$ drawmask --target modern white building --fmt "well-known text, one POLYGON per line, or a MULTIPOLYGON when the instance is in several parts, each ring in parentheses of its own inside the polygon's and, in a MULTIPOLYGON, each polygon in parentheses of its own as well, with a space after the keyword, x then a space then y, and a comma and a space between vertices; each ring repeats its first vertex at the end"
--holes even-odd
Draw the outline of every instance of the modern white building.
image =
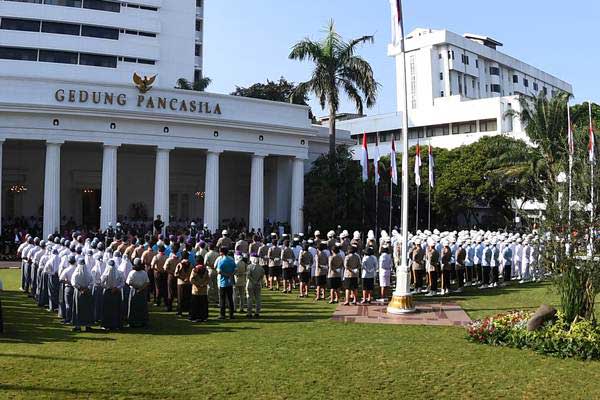
POLYGON ((327 150, 327 129, 311 125, 307 107, 224 95, 173 89, 178 78, 194 79, 201 76, 202 54, 203 2, 195 0, 144 0, 116 1, 94 0, 0 0, 0 143, 1 217, 6 218, 25 217, 43 218, 44 235, 58 230, 70 218, 80 225, 105 227, 122 215, 132 220, 151 220, 160 214, 167 224, 170 219, 204 222, 213 230, 229 220, 245 220, 250 228, 263 228, 265 220, 288 222, 295 233, 303 230, 304 174, 311 160, 327 150), (154 85, 133 84, 133 73, 143 76, 157 76, 154 85))
MULTIPOLYGON (((518 118, 507 117, 508 110, 519 111, 519 95, 535 96, 541 93, 552 96, 561 91, 574 93, 571 85, 551 75, 499 51, 502 43, 489 37, 471 34, 459 35, 449 31, 418 28, 406 36, 407 85, 409 118, 408 134, 410 147, 419 143, 438 147, 453 148, 476 141, 483 135, 508 134, 525 140, 526 136, 518 118)), ((395 58, 397 82, 397 113, 356 118, 339 121, 337 127, 349 130, 359 146, 362 134, 367 132, 369 147, 373 147, 379 133, 380 151, 389 152, 392 137, 400 140, 402 128, 401 110, 404 103, 404 96, 402 67, 404 61, 398 45, 389 45, 388 54, 395 58)), ((360 151, 355 147, 355 157, 360 157, 360 151)))
POLYGON ((156 87, 173 88, 180 77, 192 81, 202 76, 203 30, 203 0, 135 0, 119 1, 97 0, 0 0, 0 71, 27 78, 70 79, 120 84, 131 81, 132 72, 147 76, 157 75, 156 87), (13 60, 20 60, 19 68, 15 69, 13 60))

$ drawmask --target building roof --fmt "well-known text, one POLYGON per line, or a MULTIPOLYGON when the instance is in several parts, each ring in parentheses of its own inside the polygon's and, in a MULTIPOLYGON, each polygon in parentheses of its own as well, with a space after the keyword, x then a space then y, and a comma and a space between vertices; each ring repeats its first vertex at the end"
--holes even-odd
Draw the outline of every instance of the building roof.
POLYGON ((488 47, 495 49, 498 47, 503 46, 503 43, 500 42, 488 36, 478 35, 477 34, 465 33, 463 36, 468 39, 470 39, 482 44, 488 47))

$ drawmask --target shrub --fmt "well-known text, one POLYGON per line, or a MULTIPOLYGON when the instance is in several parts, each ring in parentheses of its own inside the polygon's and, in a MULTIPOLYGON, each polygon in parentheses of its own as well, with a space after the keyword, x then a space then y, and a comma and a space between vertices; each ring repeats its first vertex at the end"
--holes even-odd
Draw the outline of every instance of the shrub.
POLYGON ((600 329, 588 320, 578 318, 570 325, 561 311, 557 315, 557 320, 546 322, 538 331, 527 332, 527 322, 532 313, 522 311, 515 311, 506 314, 502 314, 473 322, 467 329, 469 340, 477 343, 526 349, 530 349, 538 353, 563 358, 574 358, 586 360, 600 360, 600 329))

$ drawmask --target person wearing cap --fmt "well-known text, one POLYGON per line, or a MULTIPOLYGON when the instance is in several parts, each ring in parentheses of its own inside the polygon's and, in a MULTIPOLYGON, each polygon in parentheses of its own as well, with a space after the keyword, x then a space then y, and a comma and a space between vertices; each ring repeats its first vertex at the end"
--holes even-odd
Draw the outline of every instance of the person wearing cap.
POLYGON ((244 233, 240 233, 238 237, 238 241, 235 243, 234 250, 236 252, 240 252, 242 257, 247 258, 249 253, 249 244, 246 239, 246 235, 244 233))
POLYGON ((348 253, 344 259, 344 277, 343 284, 345 291, 345 300, 343 305, 357 305, 358 279, 359 273, 361 266, 361 261, 360 257, 357 253, 357 248, 349 245, 348 248, 348 253))
POLYGON ((449 294, 450 290, 451 266, 450 268, 451 256, 451 250, 447 239, 442 240, 441 263, 441 294, 444 295, 449 294))
POLYGON ((264 269, 260 262, 260 258, 257 253, 251 253, 249 262, 246 273, 246 278, 247 314, 247 318, 257 318, 260 316, 262 304, 261 295, 262 284, 264 277, 264 269))
POLYGON ((361 304, 369 304, 372 302, 372 298, 374 287, 375 276, 377 271, 378 264, 378 260, 374 255, 374 249, 368 246, 362 260, 362 269, 361 273, 362 283, 362 297, 361 304))
POLYGON ((281 277, 282 273, 282 255, 283 251, 277 244, 277 240, 273 238, 271 247, 268 250, 267 256, 269 261, 269 290, 279 290, 279 281, 281 277))
POLYGON ((341 255, 341 248, 335 244, 331 250, 333 254, 329 257, 328 262, 327 284, 330 290, 330 299, 329 304, 339 303, 339 290, 341 287, 341 279, 344 262, 344 259, 341 255))
POLYGON ((153 226, 156 234, 159 234, 163 232, 164 224, 164 222, 163 222, 160 214, 159 214, 153 222, 153 226))
POLYGON ((123 277, 118 270, 114 260, 110 258, 107 262, 105 270, 101 277, 101 284, 103 288, 103 299, 102 310, 101 327, 106 330, 114 330, 122 328, 121 309, 122 296, 121 289, 124 283, 123 277))
POLYGON ((46 263, 45 267, 45 271, 48 276, 48 311, 57 311, 59 306, 58 300, 59 288, 59 279, 58 272, 61 261, 59 254, 59 250, 56 248, 54 248, 51 255, 46 263))
POLYGON ((410 257, 413 276, 414 288, 415 292, 418 293, 420 292, 423 286, 424 262, 425 253, 421 247, 420 238, 414 241, 413 249, 411 250, 410 257))
POLYGON ((318 245, 318 249, 316 259, 317 266, 315 272, 315 276, 316 294, 315 301, 325 300, 325 289, 327 285, 327 279, 329 267, 329 252, 327 249, 327 244, 322 241, 318 245))
POLYGON ((189 316, 189 319, 194 323, 207 321, 209 316, 208 291, 208 285, 210 281, 208 270, 203 263, 200 258, 197 258, 197 263, 190 275, 190 280, 192 287, 189 316))
POLYGON ((387 243, 380 246, 379 267, 379 275, 380 297, 382 299, 388 299, 388 289, 391 285, 391 273, 393 266, 393 261, 392 257, 390 253, 390 248, 387 243))
POLYGON ((490 264, 490 282, 489 287, 497 287, 499 278, 500 258, 501 253, 498 244, 494 238, 491 249, 492 249, 492 258, 490 264))
POLYGON ((479 236, 477 239, 477 243, 474 248, 474 268, 475 272, 476 280, 475 284, 478 285, 482 284, 483 280, 483 270, 482 266, 483 252, 486 247, 482 244, 482 240, 479 236))
POLYGON ((268 238, 263 238, 262 242, 261 242, 257 252, 259 259, 259 264, 263 267, 264 273, 264 284, 267 288, 269 284, 269 269, 268 265, 269 265, 268 251, 270 247, 270 242, 269 244, 268 238))
POLYGON ((52 255, 52 242, 46 242, 44 253, 39 261, 38 274, 38 284, 36 293, 37 305, 40 307, 47 307, 49 303, 48 292, 48 284, 49 276, 46 272, 46 265, 48 261, 52 255))
POLYGON ((167 312, 171 312, 173 307, 173 303, 177 297, 177 277, 175 276, 175 272, 176 268, 180 261, 177 256, 176 251, 172 251, 172 252, 167 258, 164 264, 164 269, 166 280, 166 291, 165 304, 167 312))
POLYGON ((502 251, 503 269, 503 282, 502 286, 506 286, 507 283, 511 281, 512 267, 512 260, 513 256, 512 249, 509 243, 505 243, 505 245, 502 251))
POLYGON ((317 249, 322 241, 321 234, 321 233, 319 230, 315 230, 314 235, 314 242, 317 247, 317 249))
POLYGON ((38 272, 40 265, 41 258, 43 257, 46 252, 45 248, 46 246, 44 240, 40 240, 37 246, 37 250, 32 257, 32 267, 30 271, 30 297, 37 299, 38 287, 38 272))
POLYGON ((313 256, 309 249, 309 243, 305 242, 299 254, 298 259, 298 277, 300 284, 300 298, 308 298, 309 285, 311 270, 312 266, 314 265, 313 256))
POLYGON ((219 254, 216 250, 215 243, 211 242, 208 245, 208 251, 204 257, 204 265, 207 269, 209 276, 208 292, 209 302, 212 304, 218 305, 220 303, 219 298, 219 292, 216 267, 215 263, 219 256, 219 254))
POLYGON ((290 243, 288 239, 283 242, 282 254, 281 252, 282 264, 282 271, 283 289, 282 293, 292 293, 292 288, 293 278, 296 272, 294 266, 294 261, 295 259, 293 251, 290 247, 290 243))
POLYGON ((519 282, 521 284, 528 282, 530 279, 530 264, 532 247, 530 245, 528 239, 524 239, 522 247, 521 252, 520 276, 521 278, 519 282))
POLYGON ((228 247, 221 247, 219 250, 219 257, 216 262, 216 270, 218 273, 219 297, 220 305, 219 304, 220 312, 219 320, 225 319, 226 309, 226 303, 229 305, 229 315, 230 319, 234 318, 235 309, 233 299, 233 283, 236 266, 235 262, 228 254, 228 247))
POLYGON ((73 331, 80 331, 83 326, 86 331, 90 331, 91 327, 94 323, 94 315, 93 299, 91 291, 93 284, 93 278, 90 271, 86 267, 85 259, 79 259, 77 263, 78 264, 72 274, 70 282, 74 290, 74 299, 72 313, 72 317, 73 331))
POLYGON ((332 250, 335 246, 337 242, 335 238, 335 232, 332 230, 327 233, 327 238, 328 238, 327 242, 327 246, 329 250, 332 250))
POLYGON ((236 269, 234 275, 234 283, 233 298, 235 306, 236 312, 244 313, 246 306, 246 282, 247 264, 248 260, 241 251, 236 251, 235 255, 234 260, 236 264, 236 269))
POLYGON ((512 277, 519 281, 522 279, 521 271, 522 261, 521 263, 523 251, 522 238, 518 237, 515 245, 513 251, 513 260, 514 260, 513 264, 512 277))
POLYGON ((490 279, 491 265, 492 261, 493 253, 492 249, 488 240, 484 241, 484 247, 482 257, 482 282, 478 289, 485 289, 489 287, 490 279))
POLYGON ((128 301, 129 302, 127 319, 129 326, 133 328, 142 327, 147 325, 149 318, 147 296, 146 292, 150 283, 149 278, 141 259, 136 257, 133 262, 133 268, 124 282, 131 288, 128 301))
POLYGON ((428 246, 425 257, 425 265, 426 271, 428 275, 428 292, 425 296, 434 296, 437 294, 438 284, 439 254, 436 248, 436 242, 431 237, 428 241, 428 246))
POLYGON ((221 233, 222 236, 218 239, 216 246, 219 249, 223 247, 227 248, 229 252, 229 250, 233 250, 233 243, 231 239, 230 237, 229 239, 229 234, 228 230, 223 230, 221 233))
POLYGON ((64 300, 64 306, 63 323, 68 324, 72 322, 73 311, 74 291, 71 280, 74 272, 77 266, 77 261, 75 255, 70 255, 68 259, 68 264, 61 273, 59 277, 60 282, 64 283, 64 292, 63 296, 64 300))
POLYGON ((465 285, 468 286, 472 285, 474 278, 474 247, 472 244, 471 240, 467 240, 467 241, 464 247, 465 251, 465 266, 466 280, 465 285))
POLYGON ((177 315, 182 317, 184 313, 189 313, 191 290, 190 276, 193 268, 189 260, 189 255, 187 251, 183 251, 181 254, 181 261, 176 266, 173 275, 176 279, 177 287, 176 291, 177 295, 177 315))
POLYGON ((455 266, 457 285, 458 286, 457 291, 459 294, 463 291, 465 275, 466 264, 467 252, 463 245, 464 244, 460 241, 456 244, 455 261, 455 266))
POLYGON ((363 252, 363 244, 361 238, 360 232, 359 231, 355 231, 354 233, 353 231, 353 237, 351 241, 350 240, 350 245, 355 246, 357 249, 357 254, 361 255, 363 252))

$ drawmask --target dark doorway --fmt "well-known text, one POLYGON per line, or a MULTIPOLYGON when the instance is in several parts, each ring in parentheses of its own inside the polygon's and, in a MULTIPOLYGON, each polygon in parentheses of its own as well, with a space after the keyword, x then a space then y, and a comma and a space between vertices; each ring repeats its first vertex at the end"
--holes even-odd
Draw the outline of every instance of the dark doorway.
POLYGON ((83 226, 87 229, 91 229, 98 228, 100 220, 100 216, 101 194, 100 190, 96 189, 84 189, 82 192, 82 220, 83 226))

